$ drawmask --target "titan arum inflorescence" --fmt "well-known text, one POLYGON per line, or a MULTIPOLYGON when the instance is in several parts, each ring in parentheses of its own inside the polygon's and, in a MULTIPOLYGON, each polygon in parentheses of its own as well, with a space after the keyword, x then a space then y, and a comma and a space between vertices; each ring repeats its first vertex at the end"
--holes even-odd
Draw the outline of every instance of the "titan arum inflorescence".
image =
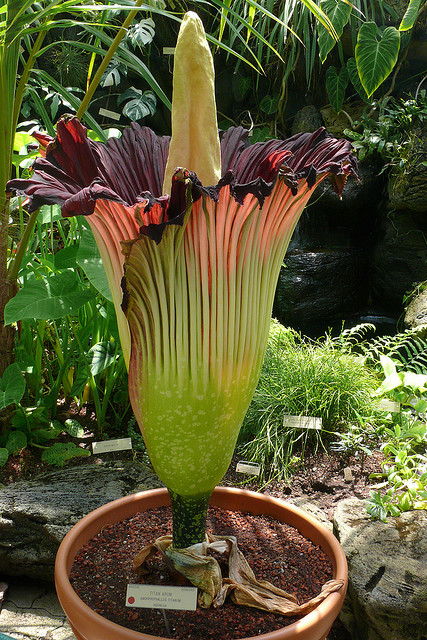
POLYGON ((214 66, 200 19, 192 12, 184 17, 175 51, 171 139, 157 136, 149 129, 133 123, 119 138, 103 143, 91 141, 77 118, 65 117, 57 124, 57 138, 48 142, 45 157, 36 160, 30 180, 11 180, 9 190, 28 196, 30 211, 46 203, 61 203, 63 216, 87 215, 104 263, 118 317, 122 346, 128 366, 130 398, 153 466, 171 494, 174 517, 173 545, 181 549, 204 539, 206 510, 209 497, 230 463, 240 426, 257 384, 266 345, 273 299, 280 268, 296 223, 317 184, 328 177, 339 195, 349 174, 357 173, 349 142, 332 138, 323 128, 314 133, 298 134, 285 141, 274 140, 250 145, 247 130, 235 126, 218 135, 214 89, 214 66))

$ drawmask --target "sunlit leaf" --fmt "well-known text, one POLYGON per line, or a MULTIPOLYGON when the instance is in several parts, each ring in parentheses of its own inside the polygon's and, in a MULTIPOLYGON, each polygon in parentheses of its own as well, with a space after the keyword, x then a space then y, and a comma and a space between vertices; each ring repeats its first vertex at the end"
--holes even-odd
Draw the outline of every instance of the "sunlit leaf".
MULTIPOLYGON (((338 39, 342 35, 344 27, 348 23, 352 8, 351 4, 346 2, 343 0, 322 0, 319 7, 323 10, 330 20, 335 29, 338 39)), ((328 54, 336 43, 336 39, 332 36, 330 32, 321 22, 318 26, 318 35, 319 53, 321 61, 324 62, 328 54)))
POLYGON ((405 13, 399 26, 399 31, 406 31, 410 29, 414 26, 416 20, 421 6, 424 4, 425 0, 410 0, 407 8, 405 13))
POLYGON ((75 312, 79 308, 88 301, 94 298, 95 294, 87 289, 82 290, 78 285, 75 272, 68 270, 59 274, 39 280, 33 279, 29 280, 24 287, 20 289, 14 298, 10 300, 6 306, 4 316, 6 325, 25 319, 56 319, 75 312))
POLYGON ((115 361, 117 353, 117 347, 112 341, 104 341, 96 344, 90 349, 87 355, 92 375, 97 375, 103 371, 115 361))
POLYGON ((355 56, 358 70, 361 82, 369 98, 374 92, 390 74, 396 64, 399 52, 400 44, 400 38, 399 33, 395 27, 387 27, 380 36, 377 25, 373 22, 364 22, 360 28, 355 49, 355 56))

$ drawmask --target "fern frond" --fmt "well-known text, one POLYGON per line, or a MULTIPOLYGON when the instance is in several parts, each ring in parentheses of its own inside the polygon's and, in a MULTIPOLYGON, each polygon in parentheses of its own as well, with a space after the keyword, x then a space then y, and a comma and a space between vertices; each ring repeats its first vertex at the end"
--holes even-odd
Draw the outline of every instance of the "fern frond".
POLYGON ((362 348, 366 364, 375 368, 379 368, 379 360, 381 355, 386 355, 395 360, 398 370, 405 370, 423 374, 427 374, 427 326, 421 326, 397 334, 393 336, 380 336, 364 344, 362 348))

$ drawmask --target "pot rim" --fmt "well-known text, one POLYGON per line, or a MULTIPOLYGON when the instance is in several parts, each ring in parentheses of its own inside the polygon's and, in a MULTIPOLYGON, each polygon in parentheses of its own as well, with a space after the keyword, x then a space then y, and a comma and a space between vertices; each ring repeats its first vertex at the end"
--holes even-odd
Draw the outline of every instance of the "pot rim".
MULTIPOLYGON (((277 631, 239 639, 243 640, 280 640, 291 639, 296 632, 300 633, 305 629, 317 624, 331 608, 339 611, 345 596, 348 574, 346 557, 341 546, 333 533, 311 515, 294 505, 262 493, 231 487, 218 486, 214 489, 210 504, 225 508, 230 498, 244 501, 251 500, 251 508, 244 504, 241 509, 233 505, 234 510, 248 511, 257 514, 266 514, 265 509, 277 518, 276 511, 280 510, 289 517, 285 521, 292 526, 299 528, 295 523, 303 524, 303 529, 309 528, 310 533, 300 532, 313 542, 320 545, 332 561, 335 579, 344 579, 344 585, 340 591, 329 594, 314 610, 295 622, 277 631), (311 533, 318 539, 312 540, 311 533)), ((83 602, 74 590, 69 580, 69 572, 75 556, 83 544, 99 532, 102 527, 96 522, 107 519, 111 523, 118 522, 113 516, 124 508, 130 509, 133 505, 143 499, 146 504, 144 511, 157 506, 166 506, 171 503, 166 487, 139 492, 117 499, 98 508, 79 520, 66 535, 61 543, 57 553, 55 565, 55 585, 61 605, 71 603, 81 616, 90 616, 97 625, 102 627, 106 625, 115 630, 121 640, 168 640, 162 637, 149 635, 129 629, 108 620, 96 612, 83 602), (81 537, 85 538, 83 542, 79 541, 81 537)), ((131 516, 123 515, 119 519, 124 519, 131 516)), ((131 513, 138 512, 133 508, 131 513)))

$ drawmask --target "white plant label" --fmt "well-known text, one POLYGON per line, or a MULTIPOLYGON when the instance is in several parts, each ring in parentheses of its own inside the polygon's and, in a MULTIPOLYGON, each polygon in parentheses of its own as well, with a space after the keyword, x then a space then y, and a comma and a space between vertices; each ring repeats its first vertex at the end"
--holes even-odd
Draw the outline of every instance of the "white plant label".
POLYGON ((132 443, 131 438, 123 438, 117 439, 97 442, 92 442, 92 452, 97 454, 124 450, 128 450, 132 449, 132 443))
POLYGON ((117 113, 107 109, 101 108, 99 110, 99 115, 104 116, 117 121, 120 120, 121 115, 117 113))
POLYGON ((284 418, 283 424, 285 427, 305 429, 311 429, 320 430, 322 427, 322 420, 321 418, 305 416, 299 416, 285 415, 284 418))
POLYGON ((175 47, 163 47, 163 55, 174 55, 175 51, 175 47))
POLYGON ((259 476, 260 474, 260 466, 258 463, 254 463, 243 461, 239 461, 236 466, 236 472, 252 475, 259 476))
POLYGON ((395 401, 393 401, 386 399, 382 399, 377 407, 381 410, 386 411, 394 413, 399 413, 400 411, 400 403, 395 401))
POLYGON ((158 586, 143 584, 130 584, 127 586, 126 601, 126 606, 130 607, 147 608, 151 608, 195 611, 197 606, 197 587, 158 586))

